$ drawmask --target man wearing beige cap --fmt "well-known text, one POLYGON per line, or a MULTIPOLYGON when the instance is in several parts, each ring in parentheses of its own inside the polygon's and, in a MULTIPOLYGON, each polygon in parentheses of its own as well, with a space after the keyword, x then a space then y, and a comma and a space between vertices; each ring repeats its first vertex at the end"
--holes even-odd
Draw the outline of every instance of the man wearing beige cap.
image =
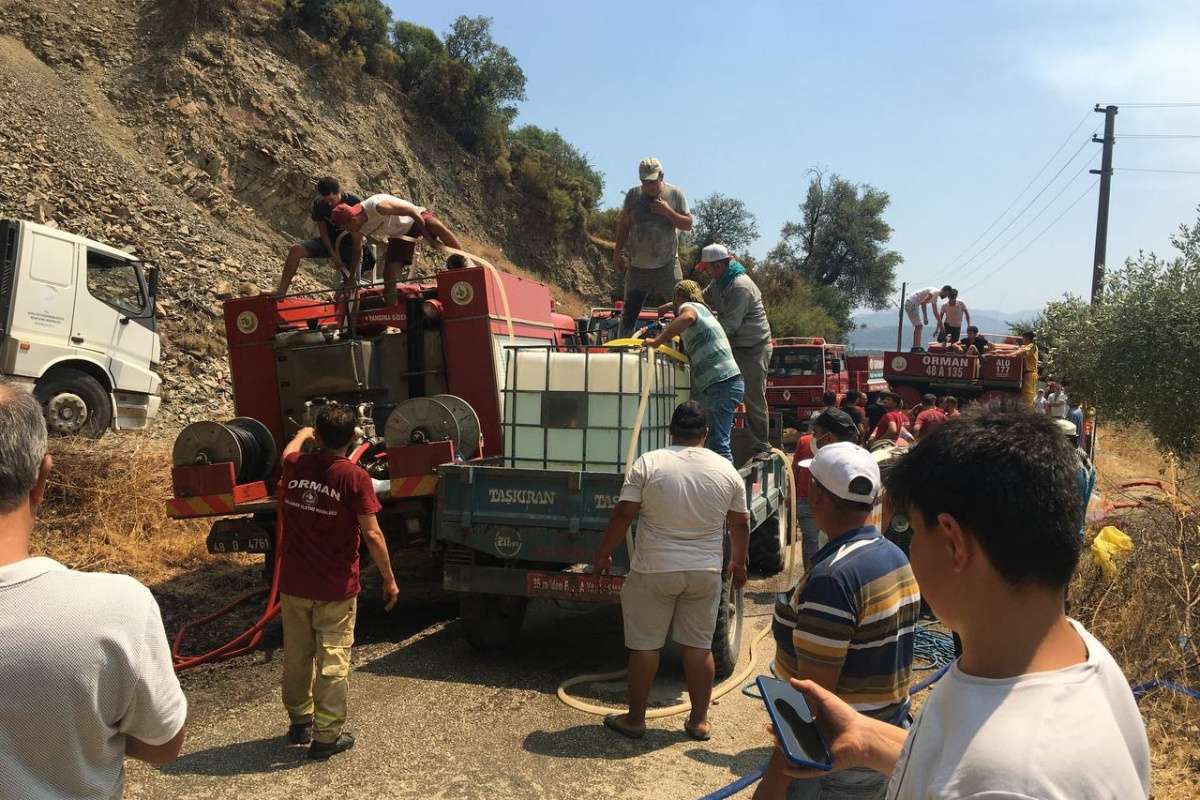
POLYGON ((615 272, 625 272, 625 291, 620 327, 620 337, 633 335, 641 309, 650 295, 657 295, 659 303, 671 301, 675 283, 682 278, 678 257, 678 232, 691 230, 693 222, 685 196, 679 188, 665 182, 661 161, 650 156, 639 163, 640 186, 632 188, 627 192, 617 230, 613 264, 615 272), (625 262, 628 245, 628 271, 625 262))

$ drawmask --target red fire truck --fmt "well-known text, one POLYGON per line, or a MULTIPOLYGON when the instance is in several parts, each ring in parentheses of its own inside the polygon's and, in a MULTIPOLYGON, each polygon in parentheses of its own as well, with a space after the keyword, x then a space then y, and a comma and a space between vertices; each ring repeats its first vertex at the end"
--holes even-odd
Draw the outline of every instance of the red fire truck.
POLYGON ((771 410, 782 414, 784 427, 796 427, 806 422, 812 413, 822 407, 822 397, 826 392, 834 393, 839 401, 851 386, 845 358, 845 345, 827 343, 822 337, 784 337, 773 340, 773 350, 767 380, 767 401, 771 410))
POLYGON ((846 358, 845 362, 849 377, 849 388, 865 394, 872 392, 881 391, 887 388, 887 383, 884 377, 884 359, 882 355, 854 355, 846 358))
MULTIPOLYGON (((939 396, 953 395, 961 402, 972 400, 987 403, 996 399, 1020 396, 1022 385, 1022 358, 1005 351, 994 351, 982 356, 956 353, 941 345, 934 344, 925 352, 911 352, 891 351, 884 354, 884 376, 891 389, 903 399, 907 408, 920 403, 922 395, 929 393, 939 396)), ((985 335, 985 339, 993 344, 1008 345, 1020 345, 1020 340, 1014 337, 999 335, 985 335)))

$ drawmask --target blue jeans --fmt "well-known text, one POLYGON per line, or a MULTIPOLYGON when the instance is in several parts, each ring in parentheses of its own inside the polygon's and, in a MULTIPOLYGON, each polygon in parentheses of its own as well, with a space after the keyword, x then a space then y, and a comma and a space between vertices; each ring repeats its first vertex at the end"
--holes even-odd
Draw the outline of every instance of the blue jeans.
POLYGON ((880 773, 864 768, 855 768, 820 777, 801 780, 792 780, 786 794, 787 800, 827 800, 857 798, 880 800, 885 797, 888 778, 880 773))
POLYGON ((732 462, 733 458, 730 446, 730 438, 734 412, 744 397, 744 382, 740 376, 735 376, 710 385, 694 397, 704 410, 708 433, 706 444, 708 448, 732 462))

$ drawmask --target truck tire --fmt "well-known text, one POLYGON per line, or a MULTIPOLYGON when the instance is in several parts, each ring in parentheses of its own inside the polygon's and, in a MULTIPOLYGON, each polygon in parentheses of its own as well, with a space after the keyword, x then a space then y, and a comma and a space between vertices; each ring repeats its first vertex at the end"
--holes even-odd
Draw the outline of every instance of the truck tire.
POLYGON ((731 577, 724 577, 722 583, 722 588, 712 646, 716 680, 721 681, 731 676, 736 668, 740 652, 743 627, 743 589, 734 589, 731 577))
POLYGON ((34 395, 42 405, 49 433, 61 436, 81 436, 89 438, 100 438, 110 427, 112 419, 112 409, 109 394, 95 378, 79 370, 64 368, 51 371, 35 385, 34 395))
POLYGON ((778 512, 765 521, 750 534, 748 553, 749 571, 760 576, 774 576, 785 568, 785 556, 787 541, 787 527, 784 523, 782 514, 778 512))
POLYGON ((519 638, 529 598, 516 596, 502 595, 468 594, 460 598, 460 615, 468 642, 476 651, 485 652, 511 647, 519 638))

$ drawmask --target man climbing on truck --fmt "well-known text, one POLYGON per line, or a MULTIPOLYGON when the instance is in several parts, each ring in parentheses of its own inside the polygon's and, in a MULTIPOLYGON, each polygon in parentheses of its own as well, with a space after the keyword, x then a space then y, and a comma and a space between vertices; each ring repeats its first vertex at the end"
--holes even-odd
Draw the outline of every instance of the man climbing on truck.
POLYGON ((279 584, 284 644, 282 699, 290 720, 288 739, 295 744, 310 744, 308 758, 321 761, 354 746, 354 737, 342 731, 347 715, 348 686, 359 583, 360 536, 382 577, 385 610, 392 610, 400 594, 391 569, 387 546, 375 515, 382 508, 367 472, 344 457, 354 435, 358 415, 351 406, 329 404, 323 407, 316 419, 316 428, 302 428, 282 453, 282 501, 283 549, 279 584), (317 445, 316 452, 301 452, 310 441, 317 445))
POLYGON ((658 336, 644 341, 647 347, 656 348, 680 336, 690 360, 692 377, 692 393, 704 411, 708 432, 707 447, 733 463, 730 441, 734 412, 744 396, 744 383, 724 331, 705 303, 699 284, 691 280, 682 280, 675 286, 673 297, 675 318, 658 336))
POLYGON ((969 327, 971 323, 970 314, 965 304, 958 300, 958 290, 951 288, 941 309, 940 321, 941 329, 939 340, 949 344, 957 342, 960 337, 964 318, 969 327))
POLYGON ((921 344, 923 328, 929 325, 929 315, 928 306, 932 305, 932 310, 936 321, 940 322, 938 299, 948 297, 953 287, 946 285, 940 288, 934 287, 923 288, 913 293, 905 300, 903 308, 913 327, 912 352, 918 352, 922 350, 921 344))
POLYGON ((351 258, 346 270, 351 277, 356 275, 362 259, 364 235, 387 240, 384 262, 384 291, 387 304, 392 306, 398 301, 397 282, 401 269, 408 268, 408 281, 415 278, 414 264, 415 242, 408 240, 422 237, 434 247, 445 246, 461 250, 459 242, 453 233, 432 212, 409 201, 387 194, 376 194, 357 204, 341 203, 330 213, 333 223, 344 227, 351 235, 351 258))
MULTIPOLYGON (((344 229, 332 221, 331 215, 334 208, 342 204, 353 205, 362 202, 357 195, 342 191, 337 179, 327 176, 318 180, 316 186, 317 195, 312 202, 311 220, 317 224, 318 238, 304 240, 296 243, 289 249, 275 296, 280 297, 285 295, 302 259, 330 258, 342 275, 343 283, 348 277, 347 266, 351 261, 351 238, 347 236, 338 241, 344 229)), ((373 253, 369 250, 363 255, 362 270, 364 274, 373 272, 375 264, 373 253)))
POLYGON ((749 530, 745 482, 731 463, 703 446, 707 431, 704 412, 694 400, 677 406, 670 422, 671 446, 643 454, 631 467, 593 562, 595 574, 605 574, 611 566, 613 552, 625 539, 627 530, 637 517, 637 533, 630 571, 620 591, 626 648, 630 649, 628 669, 629 712, 606 716, 604 726, 635 740, 643 737, 649 692, 659 664, 659 655, 669 632, 680 646, 692 711, 683 728, 693 740, 708 740, 712 728, 707 716, 715 675, 715 664, 711 650, 722 590, 723 538, 727 526, 731 536, 731 555, 726 569, 736 589, 746 583, 749 530))

